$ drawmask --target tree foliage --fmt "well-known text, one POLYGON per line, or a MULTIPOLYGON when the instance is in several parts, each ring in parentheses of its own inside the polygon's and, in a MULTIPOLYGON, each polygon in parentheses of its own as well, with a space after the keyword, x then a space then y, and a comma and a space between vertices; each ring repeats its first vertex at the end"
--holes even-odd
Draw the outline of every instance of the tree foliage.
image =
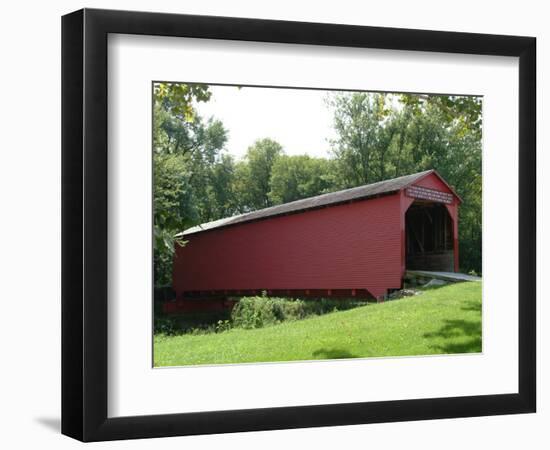
POLYGON ((193 105, 194 102, 205 102, 210 99, 211 93, 207 85, 201 84, 167 83, 155 83, 153 87, 154 100, 162 105, 172 117, 187 122, 193 122, 195 117, 195 109, 193 105))
POLYGON ((244 160, 240 165, 238 170, 238 174, 241 179, 238 184, 239 188, 238 194, 241 201, 241 206, 240 210, 244 212, 268 207, 274 205, 270 197, 272 169, 277 160, 283 153, 282 146, 274 140, 267 138, 257 140, 247 151, 244 160))
POLYGON ((175 240, 174 236, 178 230, 182 230, 195 223, 198 218, 196 210, 193 206, 193 194, 190 181, 191 174, 183 158, 179 155, 167 154, 154 155, 153 166, 154 185, 153 190, 154 232, 154 263, 155 281, 157 285, 169 283, 173 252, 175 242, 184 245, 183 240, 175 240))
POLYGON ((338 137, 333 143, 333 153, 338 162, 340 179, 343 187, 351 187, 370 183, 386 177, 386 155, 395 129, 388 125, 388 117, 392 111, 388 106, 385 94, 372 94, 361 92, 348 94, 344 93, 329 97, 328 104, 334 111, 334 127, 338 137))
POLYGON ((269 197, 274 204, 286 203, 295 200, 313 196, 331 191, 335 185, 334 172, 332 169, 333 165, 333 161, 323 158, 315 158, 305 155, 299 155, 293 156, 281 155, 272 166, 269 197))

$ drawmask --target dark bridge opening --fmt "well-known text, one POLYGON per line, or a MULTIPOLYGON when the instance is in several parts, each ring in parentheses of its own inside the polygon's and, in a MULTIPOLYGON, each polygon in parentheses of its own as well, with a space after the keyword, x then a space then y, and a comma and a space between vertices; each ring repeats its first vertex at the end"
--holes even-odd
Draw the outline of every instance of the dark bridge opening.
POLYGON ((406 268, 410 270, 425 270, 454 272, 453 227, 453 222, 445 206, 437 203, 419 201, 415 201, 406 212, 406 268))

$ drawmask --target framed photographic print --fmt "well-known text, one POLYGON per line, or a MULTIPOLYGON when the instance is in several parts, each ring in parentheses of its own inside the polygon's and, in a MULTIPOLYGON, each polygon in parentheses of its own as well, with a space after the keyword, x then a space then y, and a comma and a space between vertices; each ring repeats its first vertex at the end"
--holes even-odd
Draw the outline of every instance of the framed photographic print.
POLYGON ((262 20, 84 9, 64 16, 62 23, 62 227, 62 433, 84 441, 93 441, 535 412, 536 399, 535 292, 535 140, 536 38, 262 20))

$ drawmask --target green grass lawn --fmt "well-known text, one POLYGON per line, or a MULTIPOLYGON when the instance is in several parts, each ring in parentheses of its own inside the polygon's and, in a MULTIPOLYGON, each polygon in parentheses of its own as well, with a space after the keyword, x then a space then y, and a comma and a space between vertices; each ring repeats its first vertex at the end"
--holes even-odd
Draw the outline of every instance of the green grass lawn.
POLYGON ((427 290, 420 295, 323 315, 252 330, 235 329, 215 334, 170 336, 158 335, 154 337, 154 366, 167 366, 329 359, 481 352, 481 282, 467 282, 427 290))

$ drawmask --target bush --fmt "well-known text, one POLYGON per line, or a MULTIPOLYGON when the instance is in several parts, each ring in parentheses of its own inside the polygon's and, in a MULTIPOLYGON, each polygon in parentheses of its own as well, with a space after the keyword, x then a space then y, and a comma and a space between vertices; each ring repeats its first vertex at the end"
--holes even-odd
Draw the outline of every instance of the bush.
POLYGON ((232 327, 249 329, 258 328, 279 323, 285 321, 302 319, 309 316, 320 315, 336 311, 346 310, 367 304, 365 300, 351 299, 309 299, 309 300, 267 297, 264 292, 263 296, 245 297, 241 298, 235 305, 231 314, 232 327))
POLYGON ((244 297, 240 299, 233 309, 231 317, 233 326, 247 329, 258 328, 288 320, 295 320, 304 318, 306 314, 305 302, 301 300, 297 300, 277 298, 272 298, 264 296, 257 296, 253 297, 244 297))

